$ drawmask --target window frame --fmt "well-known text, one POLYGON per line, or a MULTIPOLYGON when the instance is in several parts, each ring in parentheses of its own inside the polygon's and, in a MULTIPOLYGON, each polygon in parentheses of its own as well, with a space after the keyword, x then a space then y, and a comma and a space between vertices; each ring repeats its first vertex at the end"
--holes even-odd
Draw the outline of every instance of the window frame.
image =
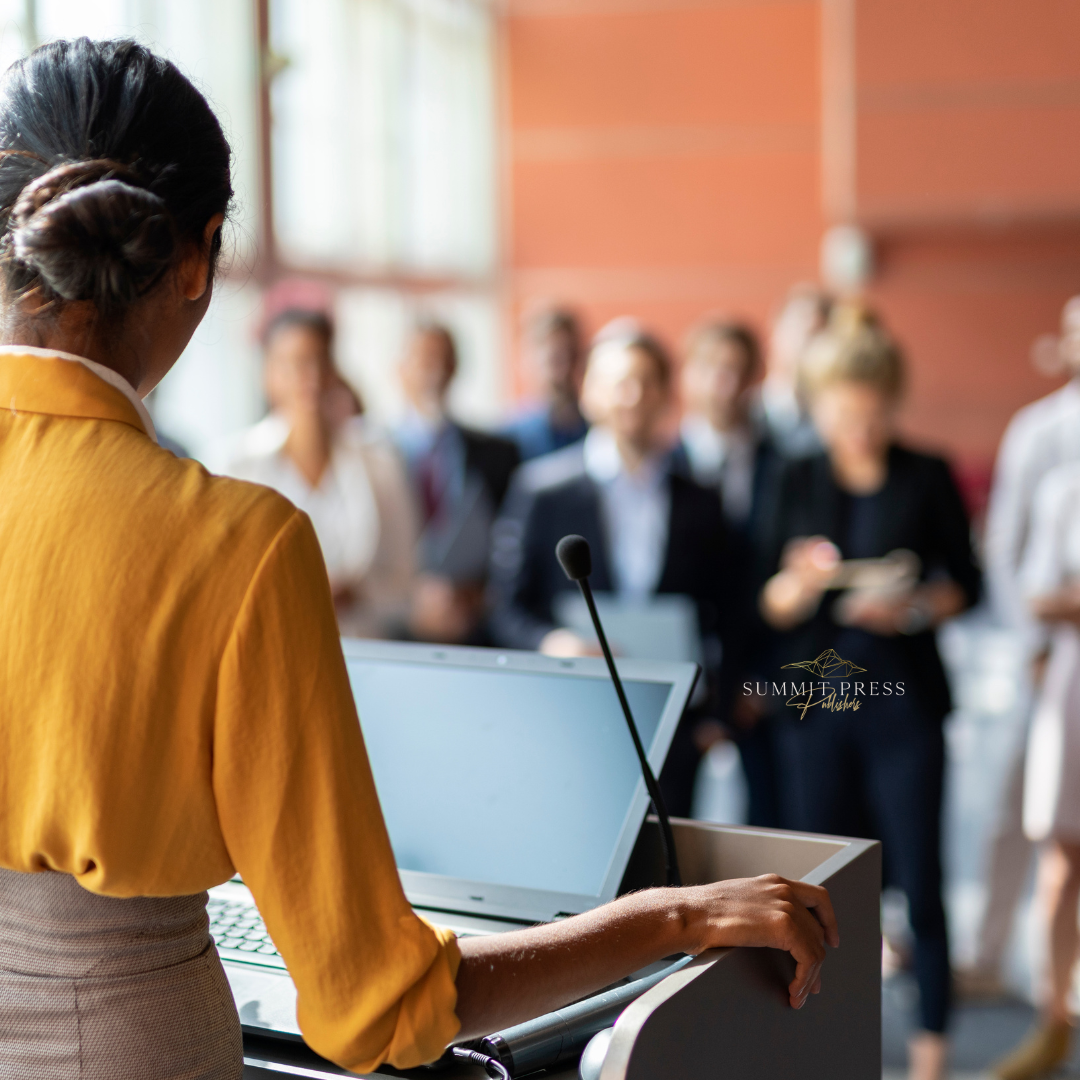
MULTIPOLYGON (((374 288, 398 291, 413 297, 442 293, 485 294, 498 305, 503 261, 499 131, 501 106, 496 101, 495 144, 495 171, 493 221, 495 240, 492 268, 488 273, 475 274, 454 272, 434 274, 404 270, 370 270, 336 265, 332 267, 283 257, 277 238, 274 213, 272 84, 282 69, 281 58, 274 53, 272 46, 270 0, 253 0, 257 80, 256 122, 258 194, 257 232, 254 263, 244 273, 265 289, 285 279, 302 279, 321 283, 333 288, 374 288)), ((490 8, 495 24, 496 53, 499 46, 498 8, 488 0, 475 1, 490 8)), ((497 59, 493 56, 492 61, 497 73, 497 59)), ((498 91, 499 81, 496 76, 494 83, 498 91)), ((35 0, 25 0, 31 6, 35 0)))

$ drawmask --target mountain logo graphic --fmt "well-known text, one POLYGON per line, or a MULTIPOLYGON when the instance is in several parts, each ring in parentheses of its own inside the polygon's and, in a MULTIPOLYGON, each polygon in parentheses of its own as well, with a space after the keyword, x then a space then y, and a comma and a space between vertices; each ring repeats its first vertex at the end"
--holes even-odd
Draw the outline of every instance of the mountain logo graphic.
POLYGON ((801 669, 806 670, 821 678, 844 677, 849 677, 854 674, 866 671, 866 669, 844 659, 832 648, 824 650, 815 660, 790 663, 782 666, 786 669, 801 669))

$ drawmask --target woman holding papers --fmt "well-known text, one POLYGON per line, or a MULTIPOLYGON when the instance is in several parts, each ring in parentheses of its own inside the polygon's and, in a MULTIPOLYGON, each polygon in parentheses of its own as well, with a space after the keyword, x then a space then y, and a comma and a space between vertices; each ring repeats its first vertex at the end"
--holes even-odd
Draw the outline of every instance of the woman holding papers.
POLYGON ((818 689, 797 702, 778 699, 776 740, 785 825, 813 831, 879 837, 883 842, 886 879, 906 892, 915 940, 914 969, 919 986, 921 1031, 911 1042, 912 1080, 939 1080, 945 1067, 950 974, 945 917, 941 895, 940 824, 944 760, 943 720, 952 705, 933 629, 977 600, 980 585, 963 504, 944 461, 906 449, 897 443, 896 418, 904 376, 900 350, 866 311, 853 307, 839 307, 829 328, 809 347, 803 377, 824 451, 789 464, 780 484, 768 536, 769 579, 760 597, 763 614, 779 635, 776 675, 821 680, 839 669, 849 681, 831 680, 832 696, 818 689), (864 560, 853 566, 840 560, 864 560))
POLYGON ((175 67, 134 42, 52 41, 10 67, 0 83, 0 271, 3 303, 0 361, 0 611, 0 1075, 15 1077, 239 1079, 243 1069, 239 1022, 207 926, 205 889, 241 872, 296 983, 300 1025, 313 1048, 357 1071, 434 1060, 454 1037, 475 1036, 580 997, 668 954, 739 943, 789 949, 799 963, 789 994, 797 1006, 817 987, 826 943, 838 944, 825 890, 772 877, 635 895, 556 925, 460 942, 416 917, 402 893, 367 760, 340 645, 326 569, 310 519, 270 488, 216 476, 159 448, 142 399, 175 363, 207 309, 231 191, 229 148, 206 101, 175 67))

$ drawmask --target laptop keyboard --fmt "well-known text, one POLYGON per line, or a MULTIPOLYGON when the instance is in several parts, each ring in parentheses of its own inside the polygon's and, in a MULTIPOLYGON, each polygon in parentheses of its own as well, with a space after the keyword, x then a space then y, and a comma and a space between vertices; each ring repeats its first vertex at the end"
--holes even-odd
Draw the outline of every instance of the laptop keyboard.
MULTIPOLYGON (((207 904, 209 931, 222 959, 282 969, 286 966, 268 932, 255 904, 248 900, 211 895, 207 904)), ((459 937, 469 937, 489 934, 492 930, 460 925, 451 917, 438 919, 438 925, 451 929, 459 937)))
POLYGON ((284 968, 285 964, 272 941, 255 904, 242 901, 211 897, 207 904, 210 933, 222 958, 273 967, 284 968))

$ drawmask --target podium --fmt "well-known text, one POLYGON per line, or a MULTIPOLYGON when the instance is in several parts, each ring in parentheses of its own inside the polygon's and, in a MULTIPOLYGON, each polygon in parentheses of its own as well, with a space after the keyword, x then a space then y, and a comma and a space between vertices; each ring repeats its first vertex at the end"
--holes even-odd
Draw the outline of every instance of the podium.
MULTIPOLYGON (((822 993, 809 997, 801 1011, 790 1008, 786 988, 794 973, 794 960, 777 950, 742 948, 711 950, 656 985, 627 1007, 618 1019, 600 1080, 704 1080, 708 1078, 799 1080, 879 1080, 881 1074, 880 845, 872 841, 674 819, 672 823, 683 881, 689 885, 770 873, 827 887, 840 925, 841 947, 830 951, 822 970, 822 993)), ((290 1075, 314 1078, 349 1075, 308 1053, 245 1038, 245 1077, 254 1080, 290 1075)), ((663 879, 658 827, 652 818, 645 825, 627 871, 625 889, 663 879)), ((486 1076, 480 1067, 464 1066, 439 1072, 449 1080, 486 1076)), ((576 1067, 545 1074, 558 1080, 576 1078, 576 1067)), ((437 1075, 418 1071, 409 1075, 437 1075)))

